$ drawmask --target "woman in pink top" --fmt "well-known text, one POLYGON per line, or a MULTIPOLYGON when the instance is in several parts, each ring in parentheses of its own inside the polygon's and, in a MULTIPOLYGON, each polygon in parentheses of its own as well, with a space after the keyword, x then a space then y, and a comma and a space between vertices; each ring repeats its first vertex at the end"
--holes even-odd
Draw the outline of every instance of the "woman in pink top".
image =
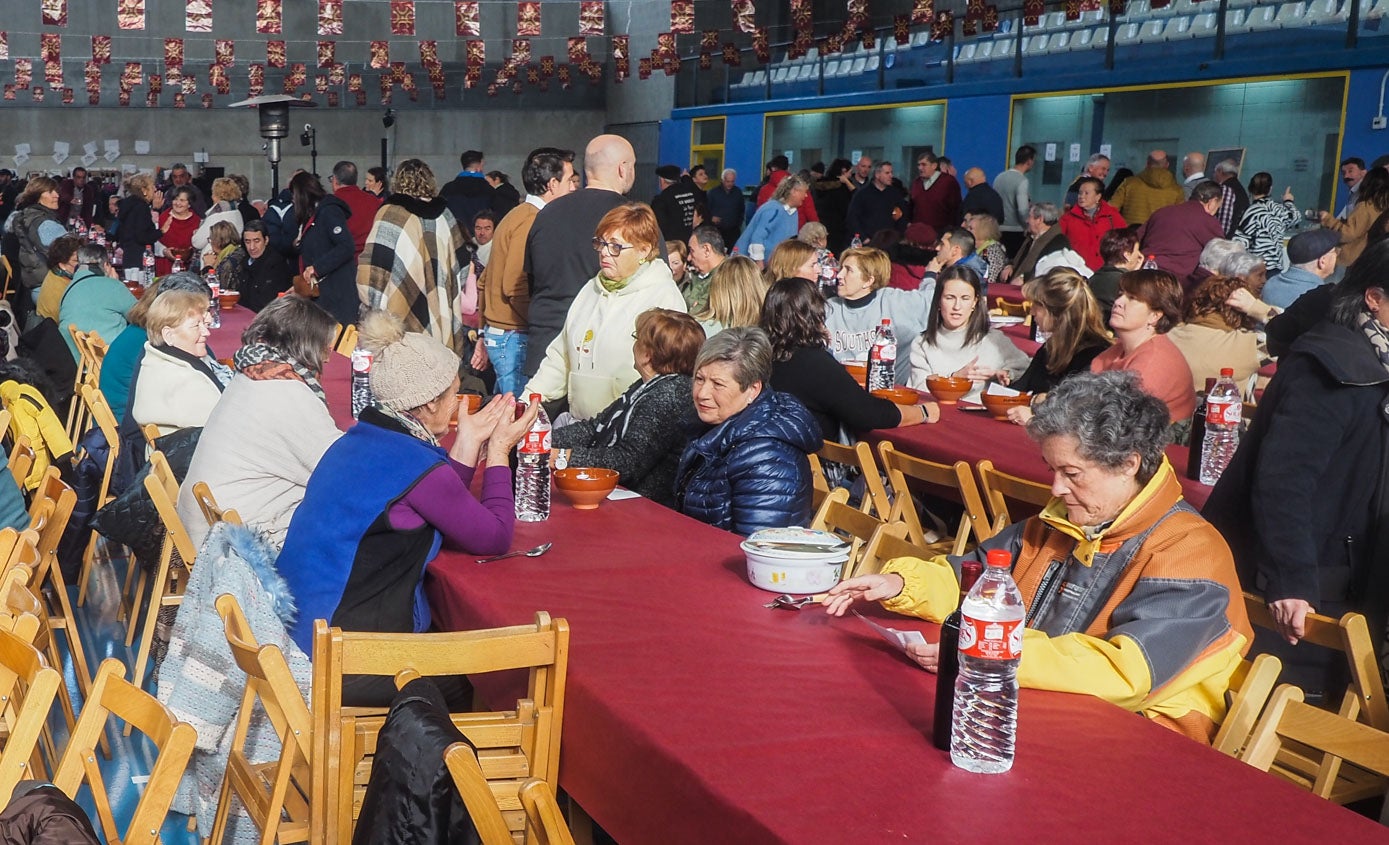
POLYGON ((1144 391, 1166 402, 1172 422, 1190 419, 1195 407, 1195 396, 1190 368, 1181 352, 1165 335, 1180 319, 1183 291, 1174 274, 1160 270, 1137 270, 1125 273, 1119 280, 1120 293, 1114 303, 1109 324, 1116 336, 1116 343, 1091 361, 1091 371, 1130 370, 1139 373, 1144 391))

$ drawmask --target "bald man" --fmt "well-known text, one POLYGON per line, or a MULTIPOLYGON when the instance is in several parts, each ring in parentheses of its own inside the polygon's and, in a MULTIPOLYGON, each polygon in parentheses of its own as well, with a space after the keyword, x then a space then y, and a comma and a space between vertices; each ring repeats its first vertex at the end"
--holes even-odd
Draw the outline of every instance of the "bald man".
POLYGON ((961 209, 963 215, 972 215, 987 214, 993 217, 997 223, 1003 216, 1003 201, 1001 196, 988 182, 984 171, 977 167, 972 167, 965 172, 963 179, 967 191, 962 204, 961 209))
POLYGON ((524 374, 529 377, 535 374, 551 342, 561 331, 570 305, 582 286, 597 274, 600 260, 591 243, 597 224, 607 212, 627 201, 625 195, 634 185, 636 160, 634 149, 626 139, 616 135, 600 135, 591 140, 584 151, 585 188, 552 200, 536 216, 527 240, 524 270, 530 276, 529 339, 524 374))
POLYGON ((1185 197, 1189 199, 1195 186, 1206 180, 1204 172, 1207 157, 1202 153, 1193 151, 1186 154, 1183 159, 1182 164, 1183 178, 1182 187, 1185 197))

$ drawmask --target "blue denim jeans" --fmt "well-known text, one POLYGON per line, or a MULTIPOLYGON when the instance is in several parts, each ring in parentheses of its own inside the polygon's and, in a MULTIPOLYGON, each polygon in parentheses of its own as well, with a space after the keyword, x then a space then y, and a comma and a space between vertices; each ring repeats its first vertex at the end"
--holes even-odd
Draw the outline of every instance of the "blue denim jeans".
POLYGON ((509 392, 519 397, 527 381, 522 371, 527 356, 528 334, 522 331, 508 331, 486 326, 483 333, 483 337, 489 360, 496 374, 495 393, 502 394, 509 392))

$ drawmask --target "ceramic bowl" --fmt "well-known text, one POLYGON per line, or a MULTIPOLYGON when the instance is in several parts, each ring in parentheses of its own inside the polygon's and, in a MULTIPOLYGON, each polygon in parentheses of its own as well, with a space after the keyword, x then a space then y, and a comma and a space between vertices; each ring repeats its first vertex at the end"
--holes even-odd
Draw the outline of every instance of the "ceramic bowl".
POLYGON ((943 405, 951 405, 956 404, 958 400, 970 392, 973 388, 973 382, 965 378, 932 375, 927 377, 927 386, 930 393, 943 405))
POLYGON ((850 363, 845 363, 844 366, 846 370, 855 380, 861 386, 866 385, 867 375, 867 368, 866 364, 850 363))
POLYGON ((988 412, 994 419, 1007 421, 1008 409, 1016 407, 1024 407, 1029 405, 1032 398, 1031 394, 1005 395, 986 393, 981 394, 981 401, 988 412))
POLYGON ((220 308, 225 310, 233 308, 238 304, 240 296, 239 291, 228 291, 224 290, 219 293, 218 297, 220 308))
POLYGON ((603 468, 571 467, 554 472, 555 485, 574 507, 581 510, 596 509, 599 505, 615 488, 619 479, 619 473, 614 470, 603 468))

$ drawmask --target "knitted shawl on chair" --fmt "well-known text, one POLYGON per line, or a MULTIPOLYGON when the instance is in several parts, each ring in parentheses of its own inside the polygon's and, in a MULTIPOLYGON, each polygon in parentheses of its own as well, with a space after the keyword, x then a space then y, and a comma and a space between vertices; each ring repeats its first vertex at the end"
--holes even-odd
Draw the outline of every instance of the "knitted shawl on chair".
POLYGON ((368 308, 390 311, 404 319, 406 331, 428 333, 463 358, 469 351, 461 311, 461 299, 472 257, 459 225, 442 198, 423 200, 394 193, 385 200, 376 217, 359 260, 357 283, 360 297, 368 308))

